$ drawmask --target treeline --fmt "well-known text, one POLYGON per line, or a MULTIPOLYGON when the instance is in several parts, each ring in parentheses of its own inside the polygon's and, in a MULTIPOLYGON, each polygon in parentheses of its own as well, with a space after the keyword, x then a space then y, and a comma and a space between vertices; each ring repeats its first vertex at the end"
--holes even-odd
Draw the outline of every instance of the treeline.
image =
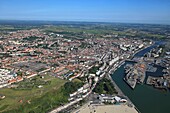
POLYGON ((32 36, 28 36, 30 37, 23 38, 23 40, 32 41, 33 41, 37 39, 41 37, 32 36))
POLYGON ((100 83, 98 83, 93 91, 99 94, 108 94, 112 95, 113 94, 117 94, 117 92, 115 88, 114 87, 114 86, 109 79, 105 78, 103 78, 103 79, 98 82, 100 83))
POLYGON ((90 70, 89 68, 89 73, 93 74, 97 74, 95 73, 99 70, 99 66, 96 66, 92 67, 90 70))
POLYGON ((78 81, 74 82, 69 82, 65 83, 64 88, 66 93, 69 94, 74 92, 78 90, 77 89, 83 86, 83 83, 81 82, 76 82, 78 81))

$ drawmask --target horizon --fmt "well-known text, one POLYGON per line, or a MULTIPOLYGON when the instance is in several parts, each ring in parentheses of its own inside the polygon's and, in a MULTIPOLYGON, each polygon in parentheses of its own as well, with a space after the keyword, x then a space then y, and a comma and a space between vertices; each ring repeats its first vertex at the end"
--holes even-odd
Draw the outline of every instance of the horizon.
POLYGON ((91 0, 93 1, 87 0, 82 0, 81 2, 78 0, 69 1, 69 0, 60 1, 50 0, 42 0, 44 1, 36 0, 37 1, 32 0, 28 0, 24 1, 20 0, 1 0, 0 3, 0 16, 1 14, 0 20, 7 20, 11 21, 15 20, 22 21, 54 21, 81 22, 96 22, 117 23, 125 23, 146 24, 157 24, 170 25, 170 13, 169 15, 170 9, 170 1, 166 0, 145 0, 141 1, 129 0, 131 1, 123 0, 114 0, 116 1, 108 0, 91 0))
POLYGON ((74 20, 76 21, 72 20, 73 21, 65 20, 22 20, 16 19, 18 20, 13 20, 5 19, 7 20, 1 19, 0 18, 0 22, 7 21, 8 25, 10 22, 26 22, 24 23, 31 22, 40 22, 40 24, 48 25, 49 23, 45 23, 48 22, 49 22, 51 23, 49 24, 54 24, 56 22, 63 23, 61 22, 71 23, 75 24, 73 23, 91 23, 94 24, 92 23, 105 24, 135 24, 139 25, 137 24, 142 25, 165 25, 170 26, 170 23, 166 24, 167 23, 144 23, 130 22, 110 22, 96 21, 78 21, 74 20))

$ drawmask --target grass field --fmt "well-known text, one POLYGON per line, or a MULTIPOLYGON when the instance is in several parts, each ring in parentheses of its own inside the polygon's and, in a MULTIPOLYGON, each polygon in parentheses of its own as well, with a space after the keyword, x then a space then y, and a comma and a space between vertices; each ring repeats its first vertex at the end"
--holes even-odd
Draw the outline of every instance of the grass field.
MULTIPOLYGON (((0 89, 0 94, 5 95, 6 97, 5 99, 1 100, 0 101, 0 112, 14 112, 12 113, 19 112, 28 112, 32 111, 37 112, 41 112, 41 110, 45 112, 42 108, 36 108, 41 105, 48 102, 46 101, 49 99, 49 102, 53 102, 52 101, 51 99, 56 100, 62 101, 62 100, 63 93, 61 90, 61 86, 62 86, 67 82, 64 80, 62 80, 51 76, 45 75, 44 78, 40 78, 40 76, 35 77, 34 79, 36 79, 33 83, 33 81, 24 81, 17 84, 15 84, 19 86, 17 87, 20 87, 20 85, 27 84, 28 86, 29 82, 32 84, 36 84, 35 85, 33 88, 29 89, 25 88, 26 89, 14 88, 10 88, 12 89, 6 88, 0 89), (38 89, 36 81, 41 82, 45 82, 50 81, 50 84, 41 85, 44 87, 38 89), (51 93, 54 94, 56 93, 56 96, 51 95, 51 93), (45 97, 48 97, 48 99, 47 98, 45 97), (23 108, 24 106, 24 110, 23 108), (49 97, 50 96, 52 97, 49 97)), ((55 106, 52 107, 56 107, 57 104, 51 104, 55 106)), ((62 102, 64 102, 68 99, 66 99, 62 102)), ((46 110, 48 110, 47 108, 46 110)))
POLYGON ((73 33, 80 33, 84 32, 93 34, 97 34, 95 35, 100 34, 112 32, 112 30, 98 29, 89 28, 87 29, 79 28, 75 28, 64 26, 52 26, 50 27, 44 28, 43 31, 56 32, 60 33, 61 34, 68 34, 66 35, 73 33))
POLYGON ((94 34, 98 36, 99 35, 112 34, 116 34, 120 36, 139 36, 139 37, 141 36, 151 38, 162 39, 166 37, 163 35, 158 34, 154 34, 150 32, 140 32, 134 33, 130 31, 124 30, 118 30, 115 28, 111 26, 103 27, 100 26, 100 27, 93 26, 89 27, 90 26, 83 27, 85 26, 76 27, 60 26, 52 26, 44 28, 41 30, 48 32, 52 32, 61 34, 74 35, 75 37, 76 33, 80 33, 85 32, 85 33, 94 34))

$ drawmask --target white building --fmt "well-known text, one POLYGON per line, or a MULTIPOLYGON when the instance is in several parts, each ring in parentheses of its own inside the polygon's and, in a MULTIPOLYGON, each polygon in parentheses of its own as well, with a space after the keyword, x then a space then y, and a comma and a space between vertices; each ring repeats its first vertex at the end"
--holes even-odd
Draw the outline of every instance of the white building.
POLYGON ((109 65, 112 65, 119 60, 119 56, 115 57, 117 58, 112 59, 109 63, 109 65))

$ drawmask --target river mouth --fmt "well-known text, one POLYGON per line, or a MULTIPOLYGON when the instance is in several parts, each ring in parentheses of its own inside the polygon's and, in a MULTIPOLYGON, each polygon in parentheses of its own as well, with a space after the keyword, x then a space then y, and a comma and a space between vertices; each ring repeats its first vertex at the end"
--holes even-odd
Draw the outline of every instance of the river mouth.
MULTIPOLYGON (((139 110, 142 113, 170 113, 169 103, 170 101, 170 92, 160 90, 148 85, 144 84, 137 84, 134 90, 131 89, 123 79, 125 75, 124 70, 124 66, 127 64, 132 64, 135 62, 125 62, 125 64, 124 64, 117 69, 111 76, 113 80, 114 80, 117 85, 122 91, 133 103, 139 110)), ((148 51, 153 48, 157 46, 158 45, 153 45, 155 46, 148 47, 148 48, 141 51, 134 56, 139 56, 139 57, 143 55, 148 51)), ((162 72, 160 66, 156 72, 155 73, 157 74, 147 72, 146 74, 150 76, 158 76, 162 74, 162 72)))

